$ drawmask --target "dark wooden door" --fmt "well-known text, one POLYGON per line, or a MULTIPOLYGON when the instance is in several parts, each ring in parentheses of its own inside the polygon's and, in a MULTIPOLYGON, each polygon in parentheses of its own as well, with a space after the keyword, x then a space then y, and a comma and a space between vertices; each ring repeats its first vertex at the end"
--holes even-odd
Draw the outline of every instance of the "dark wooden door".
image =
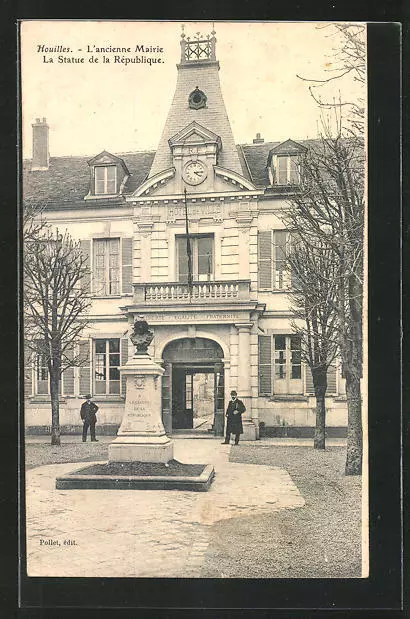
POLYGON ((193 372, 184 368, 179 368, 174 365, 172 373, 172 429, 184 429, 193 428, 193 372))

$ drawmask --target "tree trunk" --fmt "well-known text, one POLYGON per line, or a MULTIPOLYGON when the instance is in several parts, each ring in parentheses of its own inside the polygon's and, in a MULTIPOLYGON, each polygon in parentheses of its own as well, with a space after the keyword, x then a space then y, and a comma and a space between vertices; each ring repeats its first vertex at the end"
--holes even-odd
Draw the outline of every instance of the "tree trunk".
POLYGON ((325 449, 326 419, 326 415, 325 396, 321 395, 316 397, 316 422, 314 438, 314 449, 325 449))
POLYGON ((60 375, 55 369, 50 372, 50 383, 51 405, 52 418, 51 429, 51 445, 61 445, 60 436, 59 406, 59 381, 60 375))
POLYGON ((346 392, 348 412, 348 429, 347 452, 345 472, 346 475, 361 475, 362 471, 362 450, 363 446, 362 431, 361 388, 360 380, 362 375, 363 352, 362 348, 363 344, 362 331, 362 289, 359 283, 359 278, 352 275, 349 280, 349 300, 350 322, 350 333, 346 369, 346 392))
POLYGON ((360 379, 355 373, 346 372, 346 393, 348 413, 347 457, 346 455, 345 475, 361 475, 362 471, 362 427, 361 404, 361 398, 360 379))
POLYGON ((325 450, 326 422, 326 413, 325 398, 327 387, 327 368, 322 366, 317 368, 312 369, 311 368, 315 392, 316 404, 316 421, 314 439, 314 448, 325 450))

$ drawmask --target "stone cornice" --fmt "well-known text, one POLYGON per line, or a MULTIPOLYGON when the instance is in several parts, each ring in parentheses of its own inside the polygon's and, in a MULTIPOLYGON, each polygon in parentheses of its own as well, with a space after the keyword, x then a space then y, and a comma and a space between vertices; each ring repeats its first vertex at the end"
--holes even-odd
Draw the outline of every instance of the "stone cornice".
MULTIPOLYGON (((249 190, 248 189, 241 191, 217 192, 195 193, 187 196, 187 202, 204 201, 224 201, 229 202, 234 200, 251 199, 256 199, 263 195, 263 190, 253 189, 249 190)), ((158 203, 173 204, 184 203, 184 196, 180 194, 170 194, 168 195, 146 196, 138 196, 134 195, 127 198, 127 201, 131 201, 134 205, 158 203)))
POLYGON ((151 313, 156 314, 191 314, 189 313, 202 314, 231 312, 234 313, 245 313, 257 311, 258 301, 247 301, 240 303, 237 302, 220 304, 209 302, 202 304, 187 303, 173 304, 149 305, 142 303, 125 305, 119 308, 123 312, 139 313, 147 316, 151 313))

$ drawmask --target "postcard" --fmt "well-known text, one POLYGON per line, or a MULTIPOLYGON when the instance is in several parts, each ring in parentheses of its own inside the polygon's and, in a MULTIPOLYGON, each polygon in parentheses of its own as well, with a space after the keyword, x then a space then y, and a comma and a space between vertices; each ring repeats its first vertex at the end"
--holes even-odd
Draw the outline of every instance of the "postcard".
POLYGON ((369 575, 367 387, 367 173, 366 155, 367 79, 366 23, 263 22, 83 21, 21 21, 21 63, 24 316, 25 548, 29 578, 366 579, 369 575))

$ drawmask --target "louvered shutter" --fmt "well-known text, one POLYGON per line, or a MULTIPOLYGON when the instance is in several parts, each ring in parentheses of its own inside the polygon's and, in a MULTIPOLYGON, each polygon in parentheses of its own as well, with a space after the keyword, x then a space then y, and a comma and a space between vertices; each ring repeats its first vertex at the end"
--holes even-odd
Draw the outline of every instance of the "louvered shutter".
MULTIPOLYGON (((327 395, 333 395, 337 393, 337 389, 336 366, 333 364, 329 366, 327 374, 327 395)), ((313 394, 314 396, 314 388, 312 372, 307 364, 305 367, 305 385, 306 383, 305 393, 310 395, 313 394)))
MULTIPOLYGON (((125 365, 127 363, 128 359, 128 338, 124 338, 122 339, 121 340, 121 366, 125 365)), ((123 396, 125 397, 126 393, 126 377, 125 375, 121 375, 121 391, 123 396)))
POLYGON ((80 240, 80 246, 81 252, 86 260, 84 265, 89 271, 82 279, 81 284, 87 293, 91 293, 91 274, 90 270, 91 266, 90 262, 91 244, 91 240, 80 240))
POLYGON ((127 294, 132 293, 132 238, 123 238, 121 242, 122 244, 122 294, 127 294))
POLYGON ((272 336, 258 336, 259 350, 259 395, 272 395, 272 336))
POLYGON ((335 364, 331 364, 328 369, 327 376, 327 382, 328 384, 327 389, 327 393, 333 395, 337 393, 337 383, 336 370, 336 366, 335 364))
POLYGON ((33 380, 33 355, 30 349, 25 345, 24 354, 24 392, 26 396, 32 396, 33 380))
MULTIPOLYGON (((74 395, 74 367, 72 366, 66 369, 65 369, 62 375, 63 391, 63 395, 74 395)), ((71 345, 66 351, 66 355, 68 360, 72 361, 74 357, 74 351, 71 345)))
POLYGON ((258 234, 258 272, 259 290, 272 290, 273 284, 272 246, 272 231, 260 231, 258 234))
POLYGON ((90 352, 91 340, 81 340, 79 343, 79 353, 82 364, 80 367, 79 376, 79 395, 85 396, 91 392, 91 357, 90 352))
POLYGON ((305 368, 305 393, 309 395, 314 394, 314 389, 313 378, 312 373, 310 367, 306 363, 305 368))

